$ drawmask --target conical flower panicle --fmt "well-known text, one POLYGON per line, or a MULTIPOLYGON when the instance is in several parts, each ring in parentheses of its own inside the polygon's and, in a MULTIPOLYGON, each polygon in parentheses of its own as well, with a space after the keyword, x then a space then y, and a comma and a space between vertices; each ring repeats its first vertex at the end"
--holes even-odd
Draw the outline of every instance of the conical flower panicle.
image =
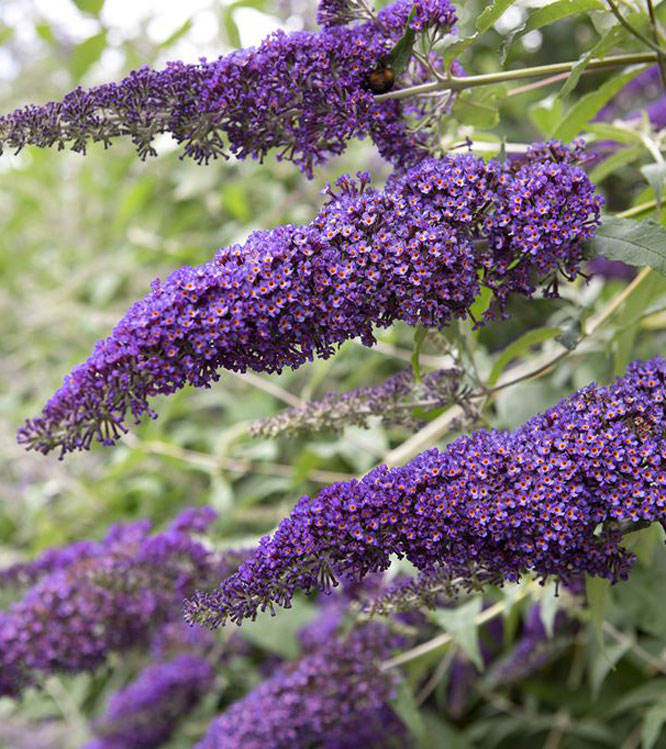
POLYGON ((626 375, 607 388, 588 386, 513 432, 481 431, 450 443, 444 450, 430 449, 400 468, 379 467, 361 479, 326 486, 316 497, 302 497, 271 537, 263 537, 253 555, 213 592, 203 592, 189 600, 185 610, 190 621, 212 626, 254 618, 258 611, 289 605, 296 591, 328 590, 339 578, 357 580, 370 573, 387 569, 393 556, 405 557, 422 571, 442 569, 451 577, 471 578, 479 574, 514 581, 527 571, 544 578, 553 574, 566 582, 588 574, 616 580, 627 576, 634 557, 621 545, 623 525, 664 520, 666 504, 666 360, 659 358, 631 364, 626 375))
POLYGON ((585 173, 574 163, 581 155, 580 144, 568 149, 555 143, 537 147, 524 164, 486 162, 469 154, 426 160, 409 171, 394 176, 383 191, 369 188, 369 176, 340 177, 329 201, 310 224, 253 232, 245 244, 219 250, 215 258, 202 266, 179 268, 163 282, 154 281, 151 294, 131 307, 109 338, 98 342, 91 357, 73 370, 42 412, 19 430, 19 442, 45 453, 57 448, 64 452, 89 448, 93 439, 110 446, 125 431, 128 412, 136 421, 145 413, 154 416, 148 400, 156 394, 169 394, 188 384, 201 387, 217 379, 220 367, 237 371, 279 372, 285 367, 296 368, 315 357, 329 357, 340 343, 358 336, 367 346, 374 343, 373 326, 386 327, 397 321, 439 328, 468 314, 482 282, 495 294, 488 316, 501 316, 510 292, 531 296, 541 280, 555 294, 559 275, 572 279, 579 269, 583 242, 595 234, 601 203, 585 173))

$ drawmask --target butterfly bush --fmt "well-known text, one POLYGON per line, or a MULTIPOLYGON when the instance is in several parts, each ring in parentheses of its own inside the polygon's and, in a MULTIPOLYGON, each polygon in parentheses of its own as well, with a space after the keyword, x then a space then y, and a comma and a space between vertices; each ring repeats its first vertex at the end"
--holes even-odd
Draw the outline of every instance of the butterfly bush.
POLYGON ((583 243, 595 233, 602 201, 577 162, 583 155, 581 143, 567 148, 556 142, 534 146, 523 163, 486 162, 469 153, 430 159, 392 178, 384 190, 370 189, 368 174, 339 178, 328 202, 310 224, 254 232, 244 244, 222 249, 206 265, 175 270, 164 282, 156 280, 149 295, 132 306, 108 338, 98 342, 89 360, 75 368, 38 417, 29 421, 19 430, 19 442, 45 453, 57 447, 63 453, 89 447, 93 439, 110 446, 126 429, 125 416, 155 415, 147 401, 153 395, 173 393, 187 384, 202 387, 217 379, 220 367, 238 371, 278 372, 285 367, 297 368, 315 356, 331 357, 337 344, 358 336, 365 345, 374 344, 373 326, 386 327, 398 320, 438 328, 467 314, 482 284, 492 291, 494 301, 486 317, 500 316, 511 292, 531 297, 542 280, 549 295, 556 295, 560 275, 573 280, 579 269, 583 243))
POLYGON ((137 749, 150 749, 161 746, 171 735, 176 725, 213 686, 214 674, 212 666, 206 661, 188 654, 181 654, 172 660, 147 666, 134 682, 112 696, 104 716, 94 723, 97 738, 86 744, 85 749, 126 749, 131 746, 137 749))
POLYGON ((402 105, 396 101, 376 102, 368 79, 404 33, 413 4, 417 8, 409 24, 414 30, 450 31, 457 20, 450 0, 400 0, 359 25, 330 27, 318 32, 274 32, 258 48, 241 49, 213 61, 202 59, 199 64, 169 63, 163 71, 145 67, 134 71, 119 83, 108 83, 86 90, 79 87, 58 101, 39 106, 28 106, 0 118, 0 148, 22 149, 25 145, 69 147, 84 153, 89 142, 101 142, 108 147, 116 137, 129 137, 142 158, 156 153, 152 144, 156 135, 167 132, 183 147, 183 153, 201 163, 220 156, 262 159, 270 151, 297 164, 310 177, 313 166, 344 150, 349 139, 370 135, 377 143, 380 153, 397 164, 407 163, 418 155, 419 137, 409 132, 401 116, 402 105))
POLYGON ((204 738, 196 745, 197 749, 288 749, 292 747, 320 746, 329 749, 346 749, 391 746, 391 740, 404 747, 406 739, 404 730, 388 703, 395 696, 396 680, 394 676, 379 669, 379 662, 390 654, 398 641, 383 625, 371 623, 357 629, 344 639, 333 638, 295 663, 286 664, 242 699, 234 704, 212 722, 204 738))
POLYGON ((626 375, 606 389, 591 385, 530 420, 515 432, 483 431, 458 439, 443 450, 429 449, 404 466, 391 469, 381 465, 361 479, 331 485, 312 498, 303 496, 272 536, 262 538, 253 555, 214 591, 193 596, 185 607, 190 620, 215 627, 229 620, 239 623, 274 605, 289 606, 296 590, 328 590, 340 578, 360 579, 367 574, 387 569, 393 555, 406 558, 421 570, 445 569, 449 575, 470 578, 480 570, 514 582, 527 570, 543 578, 553 574, 566 582, 587 573, 615 580, 627 577, 633 557, 621 544, 623 523, 662 521, 666 498, 666 443, 664 438, 666 383, 666 361, 659 356, 647 362, 632 362, 626 375))
MULTIPOLYGON (((58 557, 54 550, 48 552, 29 569, 39 569, 40 578, 21 598, 0 614, 0 694, 19 695, 25 686, 52 672, 74 672, 91 669, 101 663, 110 652, 146 644, 154 633, 159 633, 167 622, 180 620, 182 616, 182 600, 199 585, 210 586, 219 574, 230 575, 237 567, 238 557, 233 551, 230 560, 224 555, 215 555, 190 534, 193 527, 201 529, 212 520, 209 507, 197 513, 187 511, 183 519, 177 519, 174 524, 182 529, 171 528, 150 536, 150 524, 144 521, 113 526, 105 539, 81 556, 66 548, 61 552, 58 565, 45 566, 40 562, 58 557)), ((75 543, 74 551, 82 547, 75 543)))

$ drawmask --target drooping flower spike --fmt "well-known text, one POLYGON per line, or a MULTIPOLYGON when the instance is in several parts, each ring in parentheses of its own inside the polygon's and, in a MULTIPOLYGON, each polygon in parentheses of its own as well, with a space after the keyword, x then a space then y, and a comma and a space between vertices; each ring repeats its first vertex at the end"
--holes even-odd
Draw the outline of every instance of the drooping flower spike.
POLYGON ((134 71, 119 83, 109 83, 86 90, 77 88, 60 101, 22 108, 0 119, 0 148, 20 149, 26 145, 69 147, 83 153, 90 142, 101 142, 108 147, 116 137, 130 137, 142 159, 155 153, 152 143, 159 133, 169 132, 183 147, 183 153, 201 163, 226 154, 261 159, 271 151, 296 163, 310 177, 313 166, 344 150, 349 139, 371 135, 383 155, 397 165, 413 162, 419 153, 419 138, 410 133, 402 116, 402 105, 395 101, 376 103, 370 77, 404 33, 413 4, 417 8, 409 23, 416 30, 451 30, 457 19, 450 0, 399 0, 372 19, 355 26, 338 26, 317 32, 273 33, 257 48, 239 50, 213 61, 190 65, 175 61, 158 71, 145 67, 134 71))
POLYGON ((633 556, 621 546, 622 523, 665 521, 666 500, 666 361, 659 357, 648 362, 631 364, 626 375, 607 388, 588 386, 513 432, 479 432, 451 443, 442 451, 432 448, 400 468, 379 467, 361 479, 332 485, 313 498, 303 497, 271 537, 263 537, 253 555, 214 592, 197 594, 186 606, 188 619, 210 626, 254 618, 259 610, 289 605, 296 590, 327 590, 340 578, 356 580, 387 568, 393 555, 408 558, 419 570, 442 570, 469 579, 478 571, 514 581, 527 571, 542 577, 556 575, 566 582, 586 573, 614 580, 628 576, 633 556))
MULTIPOLYGON (((76 552, 84 546, 80 544, 62 549, 59 557, 54 549, 27 568, 29 581, 39 578, 22 598, 0 613, 0 694, 18 696, 26 685, 37 682, 44 675, 60 671, 73 672, 94 668, 112 652, 146 644, 153 633, 159 632, 167 622, 180 620, 182 599, 201 585, 210 586, 222 575, 231 574, 240 560, 237 552, 219 556, 209 551, 190 534, 204 528, 212 519, 209 507, 193 513, 186 511, 168 530, 150 536, 150 524, 144 521, 114 526, 103 541, 87 547, 85 555, 76 552)), ((20 575, 13 581, 24 582, 20 575)))
POLYGON ((438 328, 467 315, 482 283, 493 292, 494 300, 488 315, 500 315, 511 292, 531 297, 540 281, 547 282, 547 293, 556 294, 559 273, 571 280, 579 270, 583 242, 595 233, 602 201, 576 160, 582 156, 581 146, 565 147, 555 143, 534 146, 523 163, 485 162, 469 153, 426 161, 391 180, 384 191, 369 189, 367 174, 354 181, 345 175, 337 181, 338 190, 310 224, 254 232, 245 244, 219 250, 215 258, 202 266, 180 268, 163 282, 154 281, 151 294, 133 305, 108 339, 98 342, 89 360, 75 368, 38 416, 19 430, 19 442, 42 452, 87 449, 94 438, 109 446, 124 432, 127 412, 137 419, 150 410, 148 400, 154 395, 172 393, 187 384, 207 387, 221 368, 269 372, 298 367, 315 356, 329 357, 335 345, 358 336, 367 346, 374 343, 373 326, 387 327, 397 320, 438 328))
POLYGON ((458 392, 463 371, 456 369, 442 369, 426 374, 417 382, 412 368, 398 373, 379 385, 360 388, 344 393, 331 392, 317 400, 309 401, 302 405, 284 410, 276 416, 258 420, 251 425, 249 431, 251 435, 272 438, 280 434, 294 434, 325 429, 339 431, 350 425, 367 427, 371 418, 381 418, 383 423, 398 423, 414 428, 423 427, 423 422, 412 415, 412 408, 406 408, 407 401, 412 402, 419 397, 430 402, 432 408, 450 405, 458 392))
POLYGON ((388 704, 395 692, 395 677, 379 670, 379 661, 388 656, 395 645, 395 638, 381 625, 372 623, 354 631, 344 640, 330 639, 323 645, 294 664, 288 664, 213 721, 203 739, 196 745, 196 749, 288 749, 292 747, 320 746, 329 749, 378 749, 395 744, 405 747, 407 738, 405 730, 388 704))
POLYGON ((86 744, 84 749, 126 749, 133 746, 142 749, 152 749, 163 745, 173 732, 174 728, 213 686, 214 678, 214 668, 204 659, 184 652, 170 661, 154 663, 142 670, 136 680, 112 696, 104 716, 93 723, 96 738, 86 744))

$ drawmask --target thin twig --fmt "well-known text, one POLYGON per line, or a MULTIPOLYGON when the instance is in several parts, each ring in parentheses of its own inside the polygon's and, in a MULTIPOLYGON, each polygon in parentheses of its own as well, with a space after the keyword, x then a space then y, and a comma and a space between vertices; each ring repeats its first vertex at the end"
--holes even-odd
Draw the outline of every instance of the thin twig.
POLYGON ((416 701, 418 705, 422 705, 434 690, 446 674, 452 663, 456 652, 456 648, 451 648, 446 653, 429 679, 416 696, 416 701))
MULTIPOLYGON (((457 92, 476 87, 537 77, 548 77, 563 73, 569 73, 580 62, 574 61, 541 66, 529 67, 487 74, 464 77, 451 76, 443 80, 438 80, 398 90, 375 96, 375 100, 379 102, 394 99, 398 99, 430 93, 434 91, 452 90, 457 92)), ((596 58, 589 61, 587 68, 591 71, 604 70, 636 64, 657 62, 657 52, 650 52, 610 56, 600 59, 596 58)))
MULTIPOLYGON (((241 474, 252 473, 291 478, 294 472, 293 467, 287 465, 210 455, 202 452, 190 450, 176 445, 158 441, 141 441, 134 435, 128 432, 122 439, 133 448, 143 449, 151 453, 179 459, 208 472, 227 471, 241 474)), ((345 481, 355 478, 352 474, 322 470, 312 470, 307 472, 307 478, 317 483, 328 484, 336 482, 345 481)))
MULTIPOLYGON (((444 633, 432 639, 398 655, 391 659, 384 661, 381 666, 381 670, 385 671, 411 661, 435 651, 451 642, 453 637, 448 633, 444 633)), ((502 614, 520 600, 526 597, 532 590, 534 584, 527 584, 511 598, 506 598, 498 602, 481 612, 475 617, 474 624, 478 627, 502 614)))
POLYGON ((666 60, 664 57, 663 51, 660 45, 659 32, 656 16, 652 0, 647 0, 648 13, 652 24, 654 40, 659 48, 658 55, 658 66, 663 89, 666 91, 666 60))
POLYGON ((602 629, 619 643, 627 646, 637 657, 648 665, 655 671, 659 672, 666 675, 666 663, 661 659, 654 656, 646 650, 630 637, 616 628, 609 622, 605 620, 602 623, 602 629))
POLYGON ((571 72, 564 72, 523 86, 515 88, 508 92, 505 96, 510 97, 523 94, 552 84, 570 78, 571 72))
POLYGON ((302 399, 286 390, 280 386, 256 374, 250 372, 242 373, 230 370, 230 374, 247 383, 271 395, 289 405, 293 407, 301 407, 306 404, 302 399))

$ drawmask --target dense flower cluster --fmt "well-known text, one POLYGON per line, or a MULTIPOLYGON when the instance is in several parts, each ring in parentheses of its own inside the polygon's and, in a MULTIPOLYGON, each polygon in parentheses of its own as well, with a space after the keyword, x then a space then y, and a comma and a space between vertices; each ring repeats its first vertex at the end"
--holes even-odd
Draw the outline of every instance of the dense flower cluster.
POLYGON ((144 669, 135 681, 111 697, 106 713, 94 726, 97 738, 87 744, 85 749, 152 749, 159 746, 169 738, 178 722, 195 706, 200 699, 213 685, 214 671, 210 664, 199 658, 183 653, 170 661, 152 664, 144 669))
MULTIPOLYGON (((449 3, 438 0, 419 0, 419 2, 395 3, 381 13, 379 19, 382 24, 394 29, 404 29, 407 23, 410 12, 409 27, 415 31, 422 31, 430 28, 436 33, 440 31, 450 32, 457 20, 453 8, 449 3)), ((370 5, 364 0, 320 0, 317 11, 317 23, 323 27, 331 27, 371 18, 373 14, 370 5)))
POLYGON ((243 699, 235 703, 212 723, 197 749, 288 749, 294 747, 320 746, 329 749, 379 748, 391 745, 391 737, 404 739, 404 731, 388 704, 393 695, 395 684, 393 677, 378 670, 379 660, 389 655, 395 641, 382 625, 369 624, 356 630, 345 640, 330 640, 322 647, 306 655, 298 663, 285 665, 243 699))
POLYGON ((133 305, 108 339, 98 342, 90 359, 73 370, 39 416, 18 431, 21 443, 45 453, 57 447, 63 452, 88 448, 93 439, 111 445, 124 430, 128 410, 136 419, 149 412, 148 397, 173 392, 187 384, 206 387, 221 368, 275 372, 286 366, 297 368, 315 355, 329 357, 335 345, 358 335, 366 345, 374 344, 373 325, 385 327, 398 320, 440 329, 454 318, 467 315, 482 283, 493 291, 495 302, 487 315, 499 315, 510 292, 532 296, 540 280, 547 282, 546 293, 556 294, 559 273, 570 279, 578 272, 583 242, 595 234, 601 203, 585 173, 573 163, 583 155, 580 143, 570 148, 554 143, 537 145, 522 163, 485 162, 469 153, 426 161, 391 180, 384 192, 368 188, 369 177, 361 173, 357 182, 345 175, 337 181, 338 190, 310 224, 253 232, 245 244, 219 250, 215 258, 202 266, 180 268, 162 283, 155 280, 151 294, 133 305))
POLYGON ((330 430, 339 431, 350 425, 367 427, 372 417, 379 418, 385 423, 397 423, 417 427, 423 422, 412 414, 414 407, 422 404, 429 409, 449 404, 453 401, 457 392, 462 374, 460 370, 444 369, 425 374, 417 383, 413 369, 407 369, 389 378, 380 385, 360 388, 344 393, 329 393, 318 400, 309 401, 301 406, 284 410, 277 416, 259 420, 250 427, 250 435, 272 437, 285 433, 290 435, 306 431, 330 430))
MULTIPOLYGON (((230 573, 236 567, 224 566, 223 561, 183 531, 171 529, 149 536, 150 525, 141 521, 113 527, 106 538, 83 556, 71 555, 69 562, 41 569, 42 577, 23 597, 0 615, 0 694, 18 695, 26 684, 34 682, 39 675, 61 670, 73 672, 95 667, 111 652, 144 643, 168 621, 180 619, 182 599, 200 585, 209 586, 220 571, 230 573)), ((56 552, 50 551, 42 559, 52 559, 56 552)), ((194 520, 188 511, 186 525, 194 520)), ((61 561, 68 557, 66 549, 61 556, 61 561)), ((210 518, 207 507, 201 514, 210 518)))
POLYGON ((230 152, 239 158, 262 158, 270 151, 276 151, 279 158, 289 158, 311 176, 313 166, 344 150, 348 139, 372 135, 382 154, 399 165, 415 158, 419 139, 410 133, 401 119, 401 104, 395 101, 376 103, 368 78, 402 36, 412 4, 417 9, 410 25, 420 31, 431 27, 450 30, 457 19, 450 0, 399 0, 359 26, 338 26, 318 32, 274 33, 256 48, 242 49, 208 63, 205 59, 198 64, 171 63, 158 72, 147 67, 134 71, 119 83, 109 83, 86 90, 78 88, 59 101, 40 106, 27 106, 0 119, 0 147, 19 149, 28 145, 70 147, 83 153, 91 140, 109 145, 116 136, 130 137, 142 158, 155 153, 152 143, 156 135, 167 131, 184 147, 184 153, 202 163, 230 152))
POLYGON ((45 575, 71 566, 84 559, 96 556, 102 552, 106 547, 105 543, 85 540, 73 543, 63 547, 56 547, 45 551, 37 559, 27 562, 20 562, 0 570, 0 587, 12 586, 19 587, 25 587, 32 584, 45 575))
POLYGON ((253 555, 213 593, 199 593, 186 604, 188 619, 210 626, 255 617, 257 610, 289 605, 295 590, 329 589, 337 578, 357 579, 388 567, 392 555, 405 556, 420 570, 443 567, 452 575, 470 576, 480 569, 513 581, 528 570, 540 576, 556 575, 566 581, 585 573, 615 580, 627 576, 633 557, 621 545, 622 523, 662 521, 666 504, 666 443, 665 438, 666 361, 658 357, 648 362, 631 364, 626 375, 607 388, 588 386, 513 432, 479 432, 451 443, 444 451, 429 449, 401 468, 378 467, 362 479, 331 485, 314 498, 303 497, 274 534, 261 540, 253 555))

